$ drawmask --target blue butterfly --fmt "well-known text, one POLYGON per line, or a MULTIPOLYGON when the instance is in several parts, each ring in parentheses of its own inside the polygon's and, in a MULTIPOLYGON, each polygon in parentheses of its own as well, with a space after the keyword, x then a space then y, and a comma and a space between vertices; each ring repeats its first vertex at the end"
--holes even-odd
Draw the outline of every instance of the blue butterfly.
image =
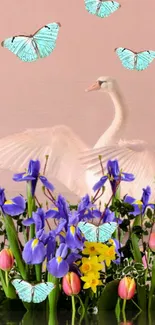
POLYGON ((90 13, 102 18, 110 16, 110 15, 118 9, 120 8, 120 4, 118 2, 114 1, 96 0, 85 0, 85 4, 86 10, 90 13))
POLYGON ((99 226, 96 226, 92 224, 84 222, 79 222, 78 225, 78 227, 84 235, 86 240, 87 240, 90 242, 101 242, 103 243, 109 240, 116 229, 117 228, 117 224, 118 223, 114 222, 105 223, 99 226))
POLYGON ((32 35, 28 36, 21 35, 12 37, 5 40, 0 44, 4 47, 7 48, 24 62, 29 62, 36 61, 37 59, 46 57, 50 55, 56 46, 56 41, 57 39, 60 26, 61 26, 60 23, 51 23, 46 25, 40 29, 32 35))
POLYGON ((50 292, 54 289, 55 285, 53 283, 49 282, 43 283, 44 282, 34 285, 32 285, 29 283, 20 279, 14 279, 12 282, 13 286, 14 286, 19 297, 22 301, 30 303, 32 302, 35 303, 39 303, 45 300, 50 292))
POLYGON ((128 49, 120 47, 121 48, 116 48, 115 50, 118 56, 121 61, 123 66, 127 69, 141 71, 146 69, 154 59, 155 57, 155 51, 148 51, 138 52, 134 52, 128 49))

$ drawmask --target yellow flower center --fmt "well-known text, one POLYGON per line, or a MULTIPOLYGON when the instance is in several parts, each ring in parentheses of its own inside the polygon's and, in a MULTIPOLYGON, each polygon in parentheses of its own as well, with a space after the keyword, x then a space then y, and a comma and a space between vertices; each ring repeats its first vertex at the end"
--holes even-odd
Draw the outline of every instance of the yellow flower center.
POLYGON ((38 239, 34 239, 32 243, 32 248, 35 248, 37 245, 39 241, 38 239))
POLYGON ((75 228, 72 224, 72 226, 70 226, 70 230, 72 235, 76 234, 75 233, 75 228))
POLYGON ((93 246, 91 246, 90 249, 91 252, 95 251, 95 247, 93 246))
POLYGON ((57 257, 57 261, 59 264, 62 260, 62 257, 60 256, 57 257))
POLYGON ((4 202, 6 203, 3 203, 8 205, 11 204, 9 205, 13 204, 13 201, 12 200, 8 200, 4 202))
POLYGON ((91 265, 86 263, 82 265, 82 269, 83 273, 85 273, 91 270, 91 265))
POLYGON ((92 279, 92 285, 97 285, 98 284, 98 280, 96 279, 92 279))

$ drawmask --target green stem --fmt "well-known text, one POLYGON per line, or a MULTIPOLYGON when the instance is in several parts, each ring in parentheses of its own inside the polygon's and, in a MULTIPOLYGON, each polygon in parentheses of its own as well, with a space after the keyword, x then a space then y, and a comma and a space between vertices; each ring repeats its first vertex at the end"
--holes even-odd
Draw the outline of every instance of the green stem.
POLYGON ((26 280, 27 278, 27 274, 24 261, 22 259, 21 250, 19 244, 18 237, 13 220, 10 216, 6 215, 4 217, 4 222, 7 235, 7 239, 8 239, 11 250, 16 260, 19 271, 23 279, 26 280))
MULTIPOLYGON (((27 183, 27 195, 28 211, 28 217, 30 218, 32 217, 32 213, 35 209, 35 200, 33 196, 32 197, 31 181, 30 181, 28 182, 27 183)), ((30 239, 34 238, 35 236, 35 225, 33 224, 31 225, 30 226, 30 239)))
POLYGON ((142 311, 142 309, 137 305, 139 304, 135 304, 137 303, 132 299, 131 300, 136 307, 140 310, 141 313, 142 311))
POLYGON ((80 297, 81 296, 76 295, 77 298, 79 299, 82 311, 81 316, 79 322, 80 325, 85 315, 85 308, 83 303, 80 297))
POLYGON ((35 267, 36 276, 36 280, 37 282, 41 282, 41 276, 42 272, 41 274, 42 266, 42 264, 36 264, 35 267))
POLYGON ((51 282, 55 284, 55 286, 54 290, 52 290, 48 297, 49 303, 49 307, 50 311, 54 311, 53 312, 57 310, 57 305, 59 294, 59 279, 53 276, 52 276, 49 272, 47 278, 49 279, 46 281, 51 282))
POLYGON ((9 282, 8 277, 8 271, 5 271, 5 278, 6 286, 8 287, 9 282))
POLYGON ((74 295, 71 296, 72 306, 72 321, 71 325, 75 325, 75 316, 76 312, 75 305, 75 299, 74 295))
POLYGON ((5 294, 7 298, 14 299, 16 299, 16 295, 15 290, 11 283, 8 282, 8 286, 6 285, 5 278, 6 275, 4 271, 2 270, 0 270, 0 278, 3 289, 5 294))
POLYGON ((122 313, 123 317, 123 321, 126 322, 126 316, 125 312, 126 304, 126 299, 123 300, 122 313))

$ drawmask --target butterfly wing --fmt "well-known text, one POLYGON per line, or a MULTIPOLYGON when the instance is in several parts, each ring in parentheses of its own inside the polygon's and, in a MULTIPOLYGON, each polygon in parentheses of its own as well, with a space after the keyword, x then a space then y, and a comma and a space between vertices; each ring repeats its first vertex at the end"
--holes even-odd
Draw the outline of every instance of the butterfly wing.
POLYGON ((87 241, 88 240, 90 242, 97 242, 96 226, 92 224, 83 222, 79 222, 78 225, 78 227, 84 235, 87 241))
POLYGON ((127 69, 134 70, 135 66, 134 62, 135 58, 135 53, 128 49, 123 48, 119 47, 121 48, 117 48, 115 51, 119 58, 123 66, 127 69))
POLYGON ((50 292, 54 289, 55 285, 54 284, 50 282, 45 282, 47 283, 40 283, 34 286, 34 290, 33 297, 32 299, 33 303, 39 303, 45 300, 50 292))
POLYGON ((155 57, 155 51, 144 51, 137 54, 137 59, 136 70, 141 71, 147 68, 154 59, 155 57))
POLYGON ((99 5, 99 9, 97 11, 96 15, 102 18, 110 16, 113 13, 118 9, 119 9, 120 5, 118 2, 114 1, 104 1, 106 2, 101 2, 99 5))
POLYGON ((99 226, 99 242, 103 242, 103 243, 110 239, 113 233, 116 229, 117 227, 117 223, 115 222, 108 222, 110 223, 105 223, 99 226))
POLYGON ((98 0, 85 0, 85 7, 88 12, 95 15, 96 14, 99 2, 98 0))
POLYGON ((56 23, 51 23, 47 25, 46 25, 37 32, 34 34, 33 38, 36 43, 39 53, 40 58, 43 58, 49 56, 52 52, 56 46, 56 41, 57 39, 60 26, 60 24, 56 23))
POLYGON ((32 285, 27 282, 20 279, 15 279, 12 281, 12 285, 14 286, 19 297, 22 301, 30 303, 32 300, 32 290, 33 292, 32 287, 33 289, 32 285))
POLYGON ((38 59, 38 55, 33 45, 33 41, 31 37, 23 36, 14 36, 16 37, 12 37, 5 40, 1 43, 2 46, 8 49, 23 61, 26 62, 30 62, 34 61, 38 59))

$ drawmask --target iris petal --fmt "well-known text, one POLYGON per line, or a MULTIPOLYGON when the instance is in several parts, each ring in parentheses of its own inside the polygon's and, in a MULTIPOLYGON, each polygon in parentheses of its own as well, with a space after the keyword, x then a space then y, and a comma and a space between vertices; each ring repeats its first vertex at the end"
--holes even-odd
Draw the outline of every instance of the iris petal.
POLYGON ((11 200, 5 202, 2 208, 3 208, 4 213, 9 215, 11 216, 15 216, 23 213, 25 209, 25 199, 21 196, 17 196, 19 197, 16 197, 11 200), (11 203, 12 201, 12 205, 11 203))
POLYGON ((24 260, 27 264, 38 264, 42 263, 45 258, 46 254, 46 250, 44 244, 42 242, 38 241, 38 243, 34 246, 33 247, 34 239, 32 239, 26 243, 23 250, 22 256, 24 260))
POLYGON ((68 264, 65 260, 61 259, 63 260, 59 263, 58 263, 56 258, 53 258, 48 262, 47 267, 48 272, 52 274, 54 276, 58 278, 60 278, 64 276, 64 275, 68 273, 69 269, 69 265, 68 264))
POLYGON ((39 176, 40 181, 41 181, 46 188, 52 191, 54 190, 54 186, 48 181, 46 177, 42 176, 39 176))

